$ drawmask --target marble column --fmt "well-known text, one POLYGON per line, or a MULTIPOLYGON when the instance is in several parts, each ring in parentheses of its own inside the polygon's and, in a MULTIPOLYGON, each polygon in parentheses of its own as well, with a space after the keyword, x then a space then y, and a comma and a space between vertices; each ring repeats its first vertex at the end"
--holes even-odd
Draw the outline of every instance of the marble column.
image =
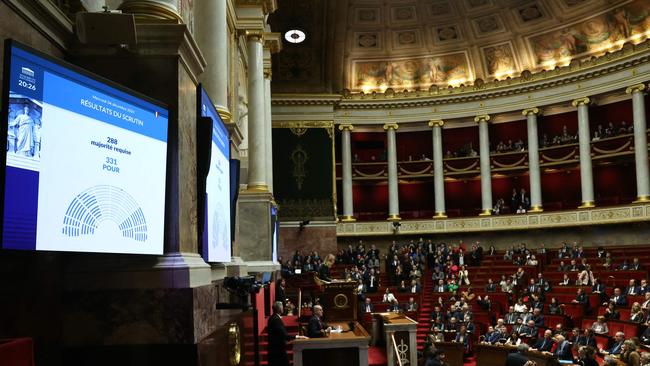
POLYGON ((248 62, 248 122, 249 152, 248 183, 247 190, 251 191, 268 192, 268 184, 266 174, 265 161, 266 148, 265 139, 266 117, 264 95, 265 97, 265 91, 263 71, 263 56, 262 31, 246 31, 248 62))
POLYGON ((435 212, 434 219, 446 218, 445 198, 444 187, 443 151, 442 146, 442 128, 445 122, 441 120, 431 120, 428 125, 432 127, 433 145, 433 164, 434 186, 435 208, 435 212))
POLYGON ((396 131, 398 128, 398 124, 390 123, 383 126, 387 133, 387 139, 388 177, 388 189, 389 199, 388 220, 395 221, 401 220, 399 213, 399 200, 398 179, 397 168, 396 145, 396 131))
POLYGON ((540 167, 539 152, 539 145, 537 121, 537 117, 540 111, 537 107, 522 110, 522 113, 527 119, 528 156, 529 164, 530 206, 531 204, 529 212, 543 212, 542 200, 540 167))
POLYGON ((640 84, 626 88, 626 93, 632 94, 634 140, 636 175, 637 199, 634 203, 644 203, 650 201, 650 185, 648 161, 647 132, 644 92, 646 88, 645 84, 640 84))
POLYGON ((341 221, 348 222, 356 221, 353 215, 353 205, 352 182, 352 168, 351 145, 351 132, 354 127, 348 124, 338 125, 342 133, 341 137, 342 151, 342 188, 343 210, 341 221))
POLYGON ((216 1, 199 1, 195 2, 195 20, 196 38, 202 53, 206 60, 207 64, 206 68, 201 76, 201 80, 204 87, 215 105, 217 110, 224 122, 231 122, 232 118, 228 106, 228 98, 227 94, 229 78, 229 71, 228 52, 223 51, 229 46, 229 40, 227 20, 227 1, 223 0, 216 1))
POLYGON ((579 148, 580 168, 582 203, 578 208, 588 208, 595 207, 592 170, 591 149, 591 140, 589 124, 589 114, 588 107, 591 100, 587 97, 573 100, 572 105, 577 108, 578 114, 578 126, 579 148))
POLYGON ((482 209, 481 216, 487 216, 491 215, 492 207, 491 171, 490 159, 489 135, 488 126, 490 115, 480 115, 475 117, 474 121, 478 123, 479 127, 480 160, 481 193, 482 201, 482 209))
POLYGON ((268 188, 271 193, 273 192, 273 161, 272 138, 272 122, 271 99, 271 78, 272 74, 270 69, 264 69, 264 92, 265 98, 264 102, 265 112, 265 156, 266 178, 268 188))

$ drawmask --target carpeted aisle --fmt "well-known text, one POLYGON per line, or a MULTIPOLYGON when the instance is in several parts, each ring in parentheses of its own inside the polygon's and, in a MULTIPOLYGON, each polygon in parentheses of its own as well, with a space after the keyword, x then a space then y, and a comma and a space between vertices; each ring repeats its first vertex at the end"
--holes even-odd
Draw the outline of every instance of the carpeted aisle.
POLYGON ((368 350, 368 354, 369 366, 382 366, 387 365, 387 360, 385 348, 376 346, 370 346, 368 350))

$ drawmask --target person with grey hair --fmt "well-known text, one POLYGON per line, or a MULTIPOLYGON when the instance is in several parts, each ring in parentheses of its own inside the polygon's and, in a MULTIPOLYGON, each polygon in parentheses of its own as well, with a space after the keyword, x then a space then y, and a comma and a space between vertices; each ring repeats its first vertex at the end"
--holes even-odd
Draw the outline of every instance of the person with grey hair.
POLYGON ((529 360, 529 358, 524 354, 529 351, 529 347, 526 343, 522 343, 517 346, 517 353, 511 353, 507 356, 506 361, 506 366, 522 366, 526 365, 529 360))
POLYGON ((277 301, 272 305, 273 315, 269 318, 267 327, 268 337, 268 366, 289 366, 289 361, 286 348, 287 348, 287 341, 295 339, 306 339, 307 337, 299 335, 289 335, 281 318, 284 308, 281 301, 277 301))
POLYGON ((331 327, 329 327, 322 321, 323 313, 323 308, 319 305, 315 305, 312 310, 313 315, 309 321, 308 326, 308 337, 312 338, 325 337, 331 331, 331 327))

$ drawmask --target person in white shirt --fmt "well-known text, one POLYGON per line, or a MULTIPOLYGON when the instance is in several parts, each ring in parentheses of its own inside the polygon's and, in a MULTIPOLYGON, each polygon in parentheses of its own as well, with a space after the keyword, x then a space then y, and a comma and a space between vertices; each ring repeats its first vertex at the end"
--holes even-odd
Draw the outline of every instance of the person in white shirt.
POLYGON ((390 290, 390 288, 387 288, 385 294, 384 293, 382 302, 387 303, 394 303, 392 302, 397 299, 395 297, 390 290))
POLYGON ((526 313, 527 311, 528 310, 526 305, 524 304, 522 299, 520 298, 514 306, 514 311, 517 313, 526 313))

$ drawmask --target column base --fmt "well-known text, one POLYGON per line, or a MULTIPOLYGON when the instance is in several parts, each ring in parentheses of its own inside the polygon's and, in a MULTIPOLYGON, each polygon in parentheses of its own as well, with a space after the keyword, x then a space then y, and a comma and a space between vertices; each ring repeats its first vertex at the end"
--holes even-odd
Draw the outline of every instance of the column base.
POLYGON ((357 219, 353 216, 349 215, 339 216, 339 221, 344 222, 355 222, 356 220, 357 219))
POLYGON ((478 215, 481 216, 491 216, 491 211, 493 210, 489 209, 485 209, 478 215))
POLYGON ((596 207, 596 206, 594 201, 584 201, 583 200, 582 205, 579 206, 578 209, 583 209, 592 208, 596 207))
POLYGON ((434 216, 433 215, 433 219, 446 219, 447 217, 446 213, 444 212, 436 212, 434 216))
POLYGON ((650 202, 650 196, 646 195, 641 195, 643 196, 638 196, 637 199, 632 203, 646 203, 650 202))
POLYGON ((531 206, 530 210, 527 211, 530 213, 538 213, 543 212, 543 208, 540 204, 540 206, 531 206))
POLYGON ((401 219, 402 218, 398 215, 396 214, 392 214, 388 216, 387 220, 390 221, 400 221, 401 219))

